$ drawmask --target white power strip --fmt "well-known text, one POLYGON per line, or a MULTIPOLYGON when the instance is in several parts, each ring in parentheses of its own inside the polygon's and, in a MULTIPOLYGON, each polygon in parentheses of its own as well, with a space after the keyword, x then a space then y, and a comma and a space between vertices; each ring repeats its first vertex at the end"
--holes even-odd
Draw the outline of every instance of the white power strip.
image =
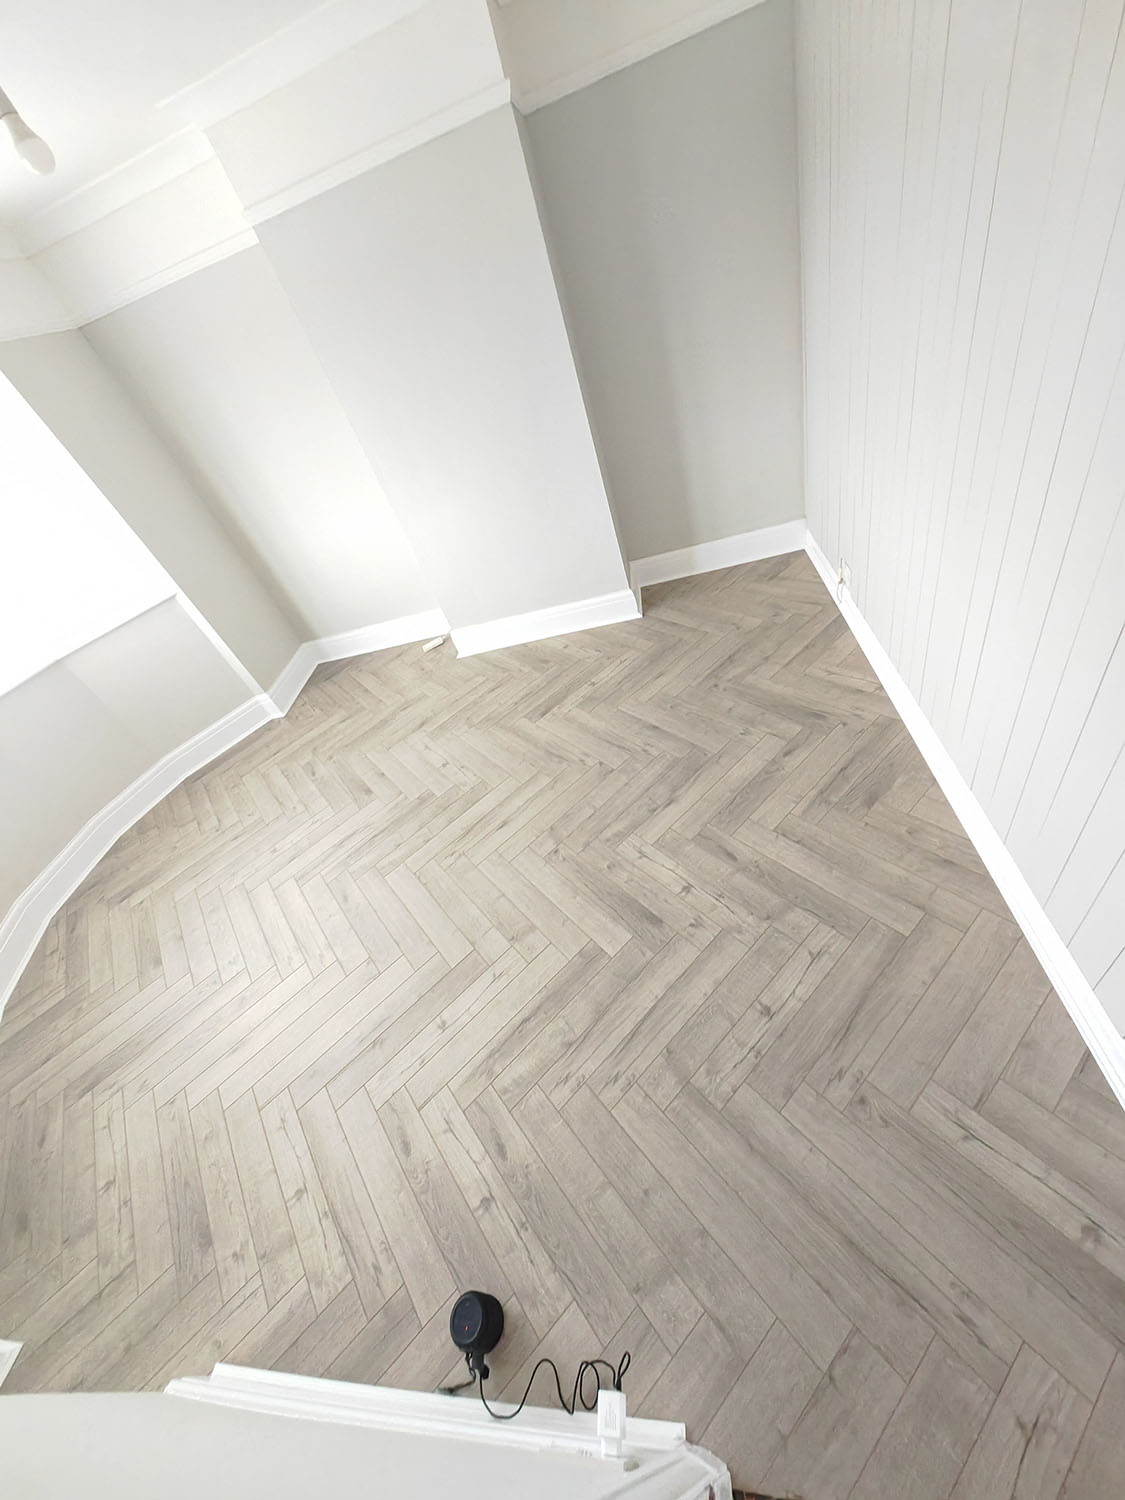
POLYGON ((626 1419, 626 1394, 620 1390, 601 1388, 598 1393, 597 1414, 597 1434, 600 1440, 602 1458, 618 1458, 622 1456, 626 1419))

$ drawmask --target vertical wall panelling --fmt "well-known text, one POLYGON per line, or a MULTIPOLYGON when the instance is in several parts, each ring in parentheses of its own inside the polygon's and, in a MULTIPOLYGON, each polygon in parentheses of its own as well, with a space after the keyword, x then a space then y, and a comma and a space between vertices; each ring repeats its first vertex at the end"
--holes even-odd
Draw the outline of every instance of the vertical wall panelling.
POLYGON ((1125 1030, 1125 587, 1125 55, 1122 0, 875 0, 850 5, 798 0, 798 97, 806 379, 806 485, 810 531, 833 565, 849 562, 853 598, 1112 1019, 1125 1030))

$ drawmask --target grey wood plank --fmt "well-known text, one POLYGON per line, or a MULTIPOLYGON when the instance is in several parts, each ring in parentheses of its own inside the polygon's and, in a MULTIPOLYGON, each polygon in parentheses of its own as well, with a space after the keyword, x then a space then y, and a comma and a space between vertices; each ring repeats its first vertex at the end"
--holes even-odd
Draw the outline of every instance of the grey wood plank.
POLYGON ((192 1123, 221 1295, 228 1302, 259 1270, 241 1186, 217 1089, 207 1096, 191 1111, 192 1123))
POLYGON ((794 1263, 804 1267, 849 1322, 853 1323, 903 1378, 910 1379, 933 1336, 932 1326, 904 1294, 901 1287, 859 1251, 853 1238, 836 1227, 822 1212, 815 1192, 804 1194, 757 1149, 753 1137, 740 1134, 732 1123, 712 1109, 698 1093, 687 1087, 669 1107, 668 1116, 705 1159, 713 1163, 744 1204, 754 1205, 754 1212, 781 1243, 794 1263))
POLYGON ((420 1321, 424 1322, 456 1290, 440 1246, 423 1214, 370 1099, 360 1091, 339 1111, 339 1121, 359 1178, 376 1213, 383 1232, 372 1246, 378 1269, 379 1305, 395 1290, 400 1276, 406 1284, 420 1321))
POLYGON ((640 1090, 633 1090, 612 1113, 642 1149, 654 1152, 672 1189, 757 1290, 796 1339, 822 1369, 827 1368, 848 1333, 849 1322, 801 1265, 793 1260, 765 1224, 761 1223, 710 1164, 640 1090))
POLYGON ((671 1363, 647 1395, 645 1408, 655 1415, 685 1423, 689 1441, 699 1441, 746 1364, 743 1351, 713 1319, 704 1313, 690 1330, 671 1363))
POLYGON ((303 1266, 280 1180, 276 1169, 260 1114, 251 1095, 244 1095, 225 1111, 228 1134, 267 1304, 272 1310, 304 1276, 303 1266))
POLYGON ((597 1244, 619 1269, 623 1282, 673 1355, 702 1316, 702 1309, 675 1268, 667 1261, 576 1135, 539 1089, 533 1089, 512 1112, 518 1125, 545 1150, 545 1159, 559 1185, 579 1213, 597 1244))
POLYGON ((1121 1413, 1125 1406, 1125 1355, 1119 1353, 1100 1392, 1080 1441, 1061 1493, 1064 1500, 1096 1500, 1114 1493, 1120 1484, 1120 1437, 1121 1413))
POLYGON ((398 1091, 378 1110, 378 1116, 421 1212, 440 1247, 456 1287, 487 1287, 503 1301, 513 1292, 507 1278, 408 1092, 398 1091))
POLYGON ((951 1500, 990 1500, 1004 1496, 1026 1500, 1056 1500, 1092 1410, 1091 1403, 1075 1391, 1033 1351, 1025 1346, 1015 1361, 952 1492, 951 1500))
POLYGON ((775 1322, 737 1379, 731 1385, 718 1410, 699 1436, 699 1442, 724 1460, 741 1485, 754 1489, 763 1485, 771 1463, 817 1389, 823 1373, 795 1341, 780 1322, 775 1322))
POLYGON ((902 946, 902 937, 871 919, 803 1003, 797 1008, 784 1028, 772 1040, 749 1075, 749 1081, 759 1094, 780 1109, 824 1051, 850 1030, 856 1012, 902 946))
POLYGON ((812 1494, 820 1500, 846 1500, 902 1395, 904 1384, 858 1333, 853 1333, 840 1349, 766 1472, 765 1483, 768 1490, 812 1494))
POLYGON ((215 1256, 186 1096, 180 1093, 157 1110, 157 1123, 169 1215, 173 1254, 182 1296, 215 1269, 215 1256))
POLYGON ((907 1108, 913 1102, 975 1008, 982 984, 991 982, 1015 946, 1017 936, 1011 924, 982 912, 897 1033, 870 1073, 870 1081, 886 1095, 907 1108))
POLYGON ((294 1232, 310 1291, 319 1315, 344 1291, 354 1286, 342 1243, 297 1113, 288 1094, 282 1092, 262 1112, 262 1122, 294 1232))
POLYGON ((1005 1070, 1018 1045, 1050 991, 1040 966, 1027 945, 1018 942, 935 1070, 932 1080, 972 1107, 978 1108, 1005 1070))
POLYGON ((134 1234, 130 1174, 125 1125, 125 1113, 122 1095, 118 1092, 94 1116, 95 1163, 97 1178, 97 1236, 100 1277, 103 1286, 116 1279, 134 1263, 134 1234))
POLYGON ((980 1113, 1049 1162, 1063 1175, 1081 1184, 1118 1214, 1125 1213, 1125 1181, 1119 1160, 1100 1141, 1092 1141, 1056 1114, 1047 1111, 1024 1094, 1001 1081, 981 1106, 980 1113))
POLYGON ((1004 1081, 1049 1111, 1055 1109, 1068 1083, 1082 1060, 1089 1055, 1063 1004, 1051 993, 1043 1002, 1012 1056, 1004 1073, 1004 1081))
POLYGON ((867 1462, 851 1494, 853 1500, 878 1500, 897 1489, 905 1500, 945 1500, 962 1467, 994 1400, 987 1387, 935 1337, 867 1462))
POLYGON ((96 1164, 92 1097, 84 1094, 68 1105, 64 1122, 63 1149, 63 1239, 61 1255, 68 1279, 97 1255, 96 1182, 96 1164))
POLYGON ((451 1174, 537 1334, 541 1337, 553 1326, 571 1299, 570 1289, 519 1205, 448 1089, 430 1100, 421 1115, 451 1174))
POLYGON ((925 1242, 955 1275, 962 1277, 1021 1337, 1063 1372, 1084 1394, 1093 1395, 1099 1389, 1112 1357, 1112 1345, 1061 1297, 1024 1267, 1015 1248, 999 1245, 980 1216, 948 1190, 918 1174, 915 1164, 903 1165, 892 1151, 900 1135, 892 1121, 885 1131, 874 1120, 889 1120, 888 1112, 875 1106, 870 1093, 861 1093, 854 1102, 871 1128, 867 1129, 823 1105, 811 1091, 801 1089, 786 1107, 786 1118, 811 1139, 915 1238, 925 1242))
POLYGON ((469 1107, 465 1115, 483 1143, 495 1167, 522 1208, 548 1252, 572 1288, 577 1289, 598 1343, 617 1329, 632 1310, 633 1301, 612 1264, 586 1233, 584 1224, 528 1140, 492 1089, 484 1091, 469 1107))
POLYGON ((151 1093, 146 1093, 125 1111, 125 1134, 129 1163, 138 1286, 142 1292, 157 1281, 174 1262, 174 1257, 167 1194, 160 1149, 160 1140, 155 1106, 151 1093))

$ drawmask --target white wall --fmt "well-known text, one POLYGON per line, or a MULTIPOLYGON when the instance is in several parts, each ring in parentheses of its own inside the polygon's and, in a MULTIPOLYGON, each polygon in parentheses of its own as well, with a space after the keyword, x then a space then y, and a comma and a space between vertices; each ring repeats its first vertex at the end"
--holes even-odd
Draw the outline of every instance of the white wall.
POLYGON ((4 540, 0 550, 0 695, 53 662, 175 593, 173 582, 11 383, 0 373, 0 523, 4 540))
POLYGON ((260 238, 431 580, 439 603, 454 628, 622 591, 626 581, 512 111, 506 105, 259 225, 260 238))
POLYGON ((292 604, 310 638, 335 634, 430 609, 436 602, 403 531, 261 247, 255 246, 87 325, 84 333, 188 472, 198 474, 232 529, 240 531, 292 604))
POLYGON ((532 113, 526 121, 536 178, 584 391, 628 556, 634 559, 799 518, 803 515, 801 325, 791 0, 770 1, 532 113))
POLYGON ((24 396, 241 662, 264 688, 269 686, 290 660, 299 643, 298 626, 236 544, 79 331, 69 331, 0 343, 0 368, 24 396))
POLYGON ((13 902, 93 816, 155 762, 247 700, 247 687, 174 598, 153 608, 53 664, 0 697, 0 920, 13 902))
POLYGON ((832 561, 849 560, 856 599, 1112 1018, 1125 1031, 1125 482, 1125 51, 1120 0, 999 0, 977 5, 938 0, 876 0, 865 6, 799 0, 798 44, 807 402, 807 484, 810 529, 832 561))

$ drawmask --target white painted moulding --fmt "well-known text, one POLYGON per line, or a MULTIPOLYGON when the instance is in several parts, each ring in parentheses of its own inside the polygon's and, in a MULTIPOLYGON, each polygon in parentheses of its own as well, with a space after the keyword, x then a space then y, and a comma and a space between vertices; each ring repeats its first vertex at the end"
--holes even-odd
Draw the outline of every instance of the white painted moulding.
POLYGON ((511 616, 479 624, 452 628, 450 633, 460 658, 509 646, 636 619, 641 615, 640 603, 632 589, 623 589, 612 593, 563 605, 511 616))
POLYGON ((1125 1039, 1121 1036, 942 741, 845 586, 840 586, 830 561, 809 532, 805 549, 840 609, 845 620, 954 811, 1095 1060, 1123 1108, 1125 1104, 1125 1039))
POLYGON ((499 0, 501 50, 508 57, 518 107, 526 114, 586 87, 751 8, 763 0, 660 0, 620 0, 612 7, 599 0, 499 0))
POLYGON ((629 566, 631 584, 638 588, 714 571, 793 552, 804 551, 807 523, 800 519, 634 560, 629 566))

